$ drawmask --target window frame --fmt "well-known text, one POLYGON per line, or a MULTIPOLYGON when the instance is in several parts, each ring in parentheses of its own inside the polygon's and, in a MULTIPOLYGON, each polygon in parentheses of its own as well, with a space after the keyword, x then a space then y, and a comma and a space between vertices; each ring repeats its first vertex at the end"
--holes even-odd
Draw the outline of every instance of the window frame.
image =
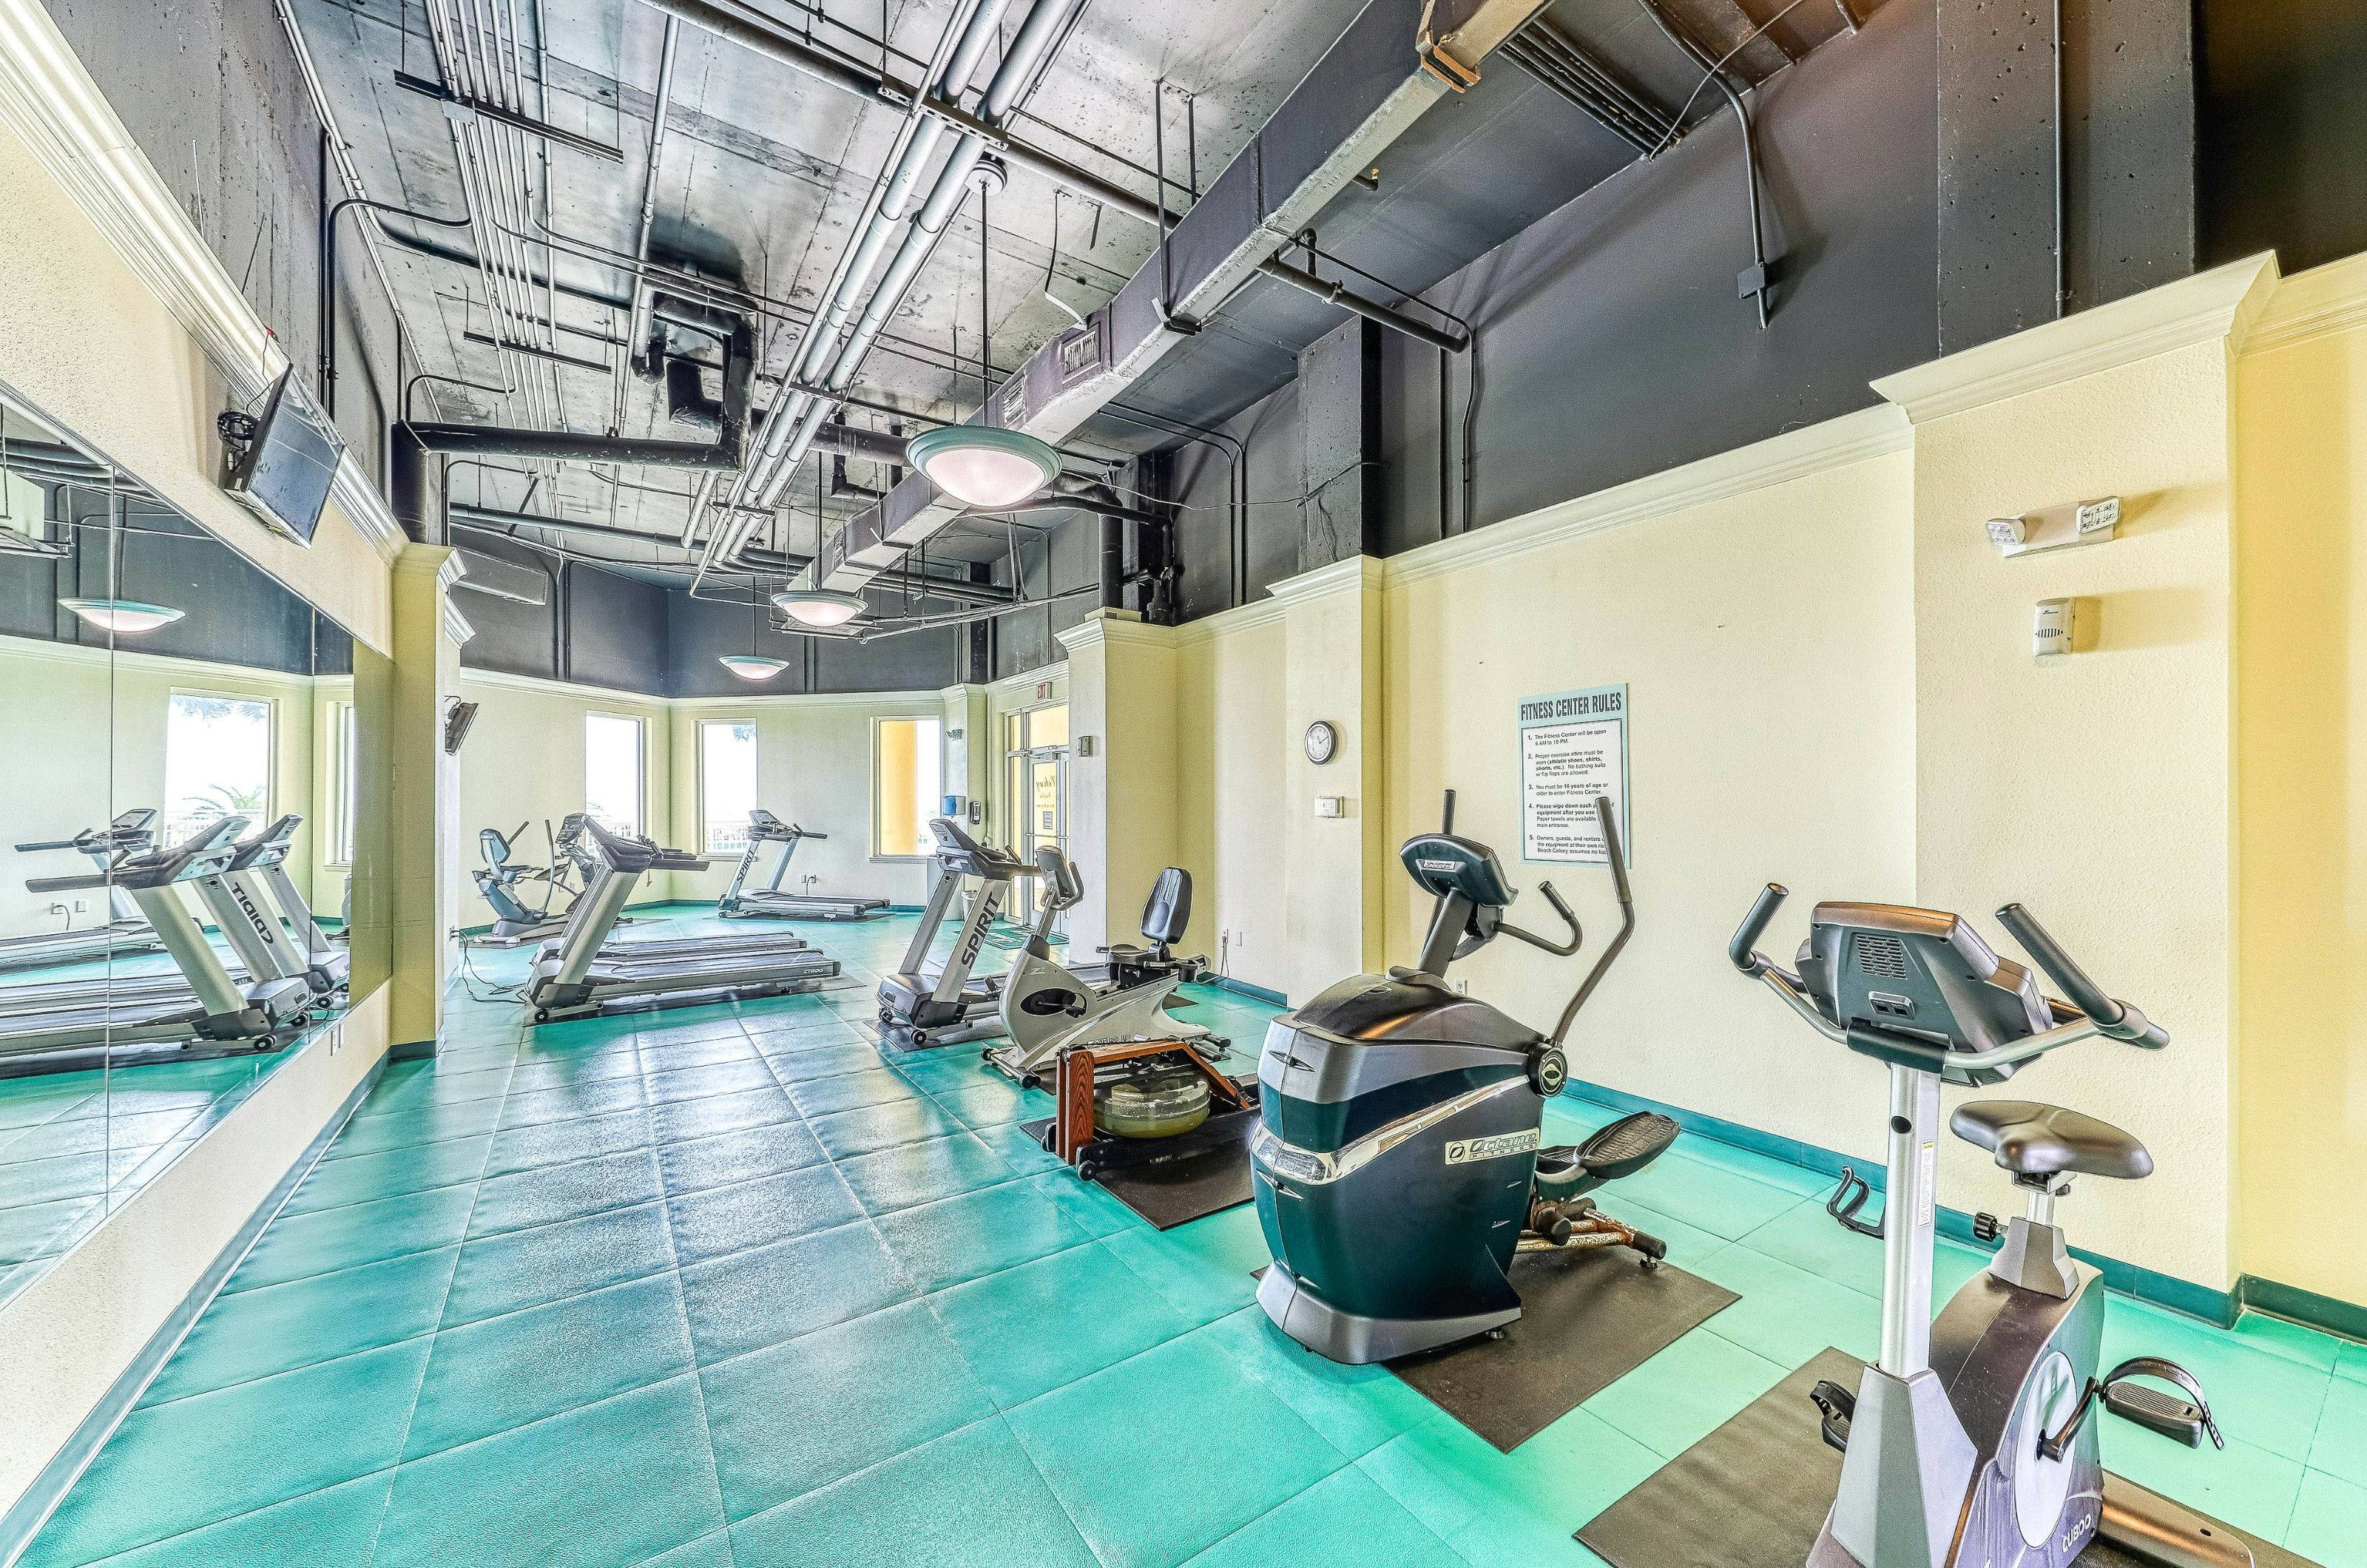
MULTIPOLYGON (((584 745, 583 784, 583 809, 588 818, 599 820, 592 812, 591 789, 591 736, 595 719, 631 724, 635 735, 634 822, 629 836, 646 836, 649 812, 649 756, 647 722, 641 716, 602 709, 588 709, 584 712, 583 732, 584 745)), ((601 826, 607 829, 608 824, 602 821, 601 826)))
MULTIPOLYGON (((171 802, 172 716, 176 700, 187 697, 260 705, 265 714, 264 805, 250 815, 250 829, 266 826, 275 819, 281 728, 278 698, 266 694, 196 686, 175 685, 168 688, 163 754, 164 809, 163 813, 168 835, 174 818, 171 802)), ((186 837, 169 840, 170 845, 187 841, 186 837)), ((165 845, 165 839, 160 835, 160 845, 165 845)))
POLYGON ((714 820, 708 801, 708 756, 706 738, 710 728, 746 728, 752 753, 751 805, 761 805, 762 774, 760 726, 755 718, 702 717, 696 720, 697 762, 696 766, 700 854, 713 856, 745 854, 747 824, 744 812, 742 825, 742 843, 726 848, 715 847, 708 835, 714 820))
POLYGON ((867 815, 870 818, 867 849, 872 862, 918 863, 934 858, 925 847, 912 852, 891 852, 882 849, 882 826, 879 808, 884 727, 894 723, 934 726, 938 787, 935 795, 921 804, 916 821, 916 840, 925 836, 927 821, 943 813, 931 808, 941 805, 944 792, 945 722, 941 715, 918 714, 872 716, 867 815))
POLYGON ((350 870, 357 856, 357 822, 359 815, 359 760, 358 704, 349 699, 330 701, 331 747, 332 766, 328 791, 331 807, 325 867, 350 870))

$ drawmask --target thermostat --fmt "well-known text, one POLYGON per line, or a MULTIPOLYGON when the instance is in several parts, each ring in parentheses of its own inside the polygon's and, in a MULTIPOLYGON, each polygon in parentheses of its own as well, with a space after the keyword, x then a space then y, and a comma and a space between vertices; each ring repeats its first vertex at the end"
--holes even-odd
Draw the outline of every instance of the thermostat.
POLYGON ((1346 816, 1346 797, 1337 795, 1319 795, 1315 798, 1315 815, 1320 818, 1341 818, 1346 816))

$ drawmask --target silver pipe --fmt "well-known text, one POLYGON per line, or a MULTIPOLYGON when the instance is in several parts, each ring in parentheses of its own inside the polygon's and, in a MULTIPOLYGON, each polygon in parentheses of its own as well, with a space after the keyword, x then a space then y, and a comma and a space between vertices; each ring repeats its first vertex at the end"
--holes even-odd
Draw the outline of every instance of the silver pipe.
MULTIPOLYGON (((657 197, 657 180, 665 138, 677 54, 679 21, 667 15, 664 27, 634 255, 636 267, 647 260, 653 229, 657 197)), ((649 291, 635 271, 624 353, 619 356, 614 393, 614 428, 623 429, 629 367, 634 357, 641 352, 649 323, 649 291)))

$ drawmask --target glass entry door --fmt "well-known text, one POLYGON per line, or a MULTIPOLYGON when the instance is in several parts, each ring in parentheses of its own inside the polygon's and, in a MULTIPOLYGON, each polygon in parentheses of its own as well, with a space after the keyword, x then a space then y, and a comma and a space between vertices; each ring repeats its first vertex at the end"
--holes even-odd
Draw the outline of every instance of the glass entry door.
MULTIPOLYGON (((1012 853, 1032 869, 1040 848, 1065 846, 1065 781, 1070 717, 1065 703, 1008 715, 1005 721, 1006 759, 1003 804, 1006 843, 1012 853)), ((1031 919, 1040 890, 1031 887, 1024 905, 1031 919)))

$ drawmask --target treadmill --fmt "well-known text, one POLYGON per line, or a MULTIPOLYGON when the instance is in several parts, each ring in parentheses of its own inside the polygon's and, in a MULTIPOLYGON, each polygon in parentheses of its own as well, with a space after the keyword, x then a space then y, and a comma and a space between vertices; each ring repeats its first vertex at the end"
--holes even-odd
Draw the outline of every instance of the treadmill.
MULTIPOLYGON (((159 942, 122 887, 109 886, 108 903, 109 918, 104 924, 0 939, 0 970, 85 963, 116 953, 155 949, 159 942)), ((118 858, 151 848, 156 810, 134 807, 119 815, 106 828, 86 829, 67 840, 18 843, 14 847, 22 853, 74 850, 89 857, 102 871, 118 858)))
POLYGON ((238 854, 245 818, 225 816, 180 846, 123 857, 95 874, 32 880, 28 886, 35 893, 122 887, 180 970, 187 988, 179 994, 99 996, 47 1010, 0 1017, 0 1070, 17 1071, 85 1066, 89 1054, 145 1047, 206 1051, 271 1050, 284 1046, 309 1021, 317 993, 302 976, 266 975, 234 981, 176 890, 180 885, 222 875, 238 854))
POLYGON ((646 838, 612 834, 587 818, 582 827, 595 869, 561 936, 544 942, 536 956, 522 995, 537 1023, 615 1010, 812 991, 840 974, 839 964, 796 938, 744 942, 725 938, 640 942, 619 948, 605 945, 619 914, 645 874, 708 870, 709 861, 686 852, 663 848, 646 838))
POLYGON ((829 835, 784 822, 765 809, 751 809, 748 840, 730 886, 718 900, 718 916, 824 920, 860 920, 883 917, 890 910, 885 898, 794 893, 781 887, 798 841, 807 839, 825 841, 829 835), (746 885, 764 844, 776 843, 782 846, 769 879, 762 888, 749 889, 746 885))
POLYGON ((1000 1015, 1003 974, 974 979, 972 971, 987 932, 1014 879, 1034 872, 1009 854, 977 842, 949 818, 940 817, 930 821, 940 874, 899 970, 882 979, 878 987, 878 1023, 885 1039, 912 1049, 992 1038, 1005 1032, 1000 1015), (931 948, 968 876, 979 879, 944 966, 934 971, 927 967, 931 948))
MULTIPOLYGON (((813 944, 798 933, 783 931, 747 934, 735 932, 673 937, 618 938, 614 929, 633 923, 621 916, 622 903, 617 916, 608 921, 609 931, 596 942, 600 962, 613 967, 629 967, 691 957, 744 959, 753 955, 811 950, 813 944)), ((561 842, 572 841, 583 848, 580 866, 584 875, 583 890, 571 907, 558 937, 542 940, 538 951, 547 953, 567 939, 587 909, 595 885, 602 881, 603 858, 588 836, 589 818, 580 812, 567 818, 561 829, 561 842)), ((609 834, 603 832, 610 844, 639 842, 667 855, 688 853, 661 849, 651 840, 609 834)), ((654 867, 651 869, 704 869, 710 863, 703 857, 692 856, 695 865, 654 867)))

